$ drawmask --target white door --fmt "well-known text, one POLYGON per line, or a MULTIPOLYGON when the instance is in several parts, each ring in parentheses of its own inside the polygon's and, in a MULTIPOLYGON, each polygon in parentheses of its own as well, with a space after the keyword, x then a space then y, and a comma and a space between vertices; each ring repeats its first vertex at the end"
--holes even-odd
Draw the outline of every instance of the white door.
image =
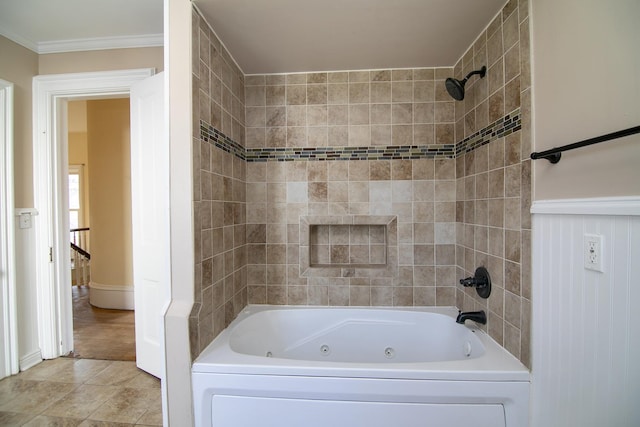
POLYGON ((169 148, 168 133, 165 128, 164 111, 163 72, 133 85, 130 92, 131 114, 131 167, 133 266, 135 309, 136 357, 138 367, 159 378, 165 378, 164 334, 163 317, 170 300, 170 245, 169 198, 169 148))

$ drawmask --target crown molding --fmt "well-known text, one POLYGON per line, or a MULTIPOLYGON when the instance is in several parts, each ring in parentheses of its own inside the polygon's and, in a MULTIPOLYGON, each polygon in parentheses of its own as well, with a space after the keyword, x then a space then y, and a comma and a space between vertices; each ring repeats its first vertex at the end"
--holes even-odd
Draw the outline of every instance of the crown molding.
POLYGON ((162 33, 158 34, 151 34, 132 36, 121 36, 64 40, 40 42, 35 42, 21 36, 6 29, 0 27, 0 35, 5 37, 22 46, 38 54, 62 53, 66 52, 100 50, 131 48, 156 47, 164 46, 164 36, 162 33))
POLYGON ((37 43, 37 53, 42 54, 57 53, 79 51, 133 48, 164 46, 164 36, 161 32, 160 34, 153 34, 133 36, 122 36, 79 39, 54 41, 37 43))
POLYGON ((21 36, 5 28, 0 27, 0 35, 5 37, 10 40, 38 54, 38 47, 36 43, 21 36))

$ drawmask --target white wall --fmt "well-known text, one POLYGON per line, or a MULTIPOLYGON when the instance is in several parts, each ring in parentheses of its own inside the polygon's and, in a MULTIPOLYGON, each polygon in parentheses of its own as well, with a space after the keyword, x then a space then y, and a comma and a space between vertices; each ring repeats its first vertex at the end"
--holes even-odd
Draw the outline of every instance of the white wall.
POLYGON ((163 383, 163 407, 165 423, 174 426, 193 425, 193 404, 191 382, 191 358, 189 340, 189 319, 194 297, 194 242, 192 174, 192 109, 191 72, 192 6, 189 0, 164 0, 165 17, 165 92, 170 102, 165 107, 167 130, 170 140, 170 164, 171 186, 170 190, 171 242, 171 303, 165 315, 165 331, 166 379, 163 383))
POLYGON ((537 202, 533 208, 533 274, 535 286, 533 290, 532 427, 563 427, 640 426, 640 407, 637 403, 640 390, 640 325, 637 316, 640 299, 640 262, 640 197, 614 206, 607 199, 600 201, 593 199, 559 205, 554 202, 537 202), (583 238, 585 233, 602 235, 604 273, 584 269, 583 238))
MULTIPOLYGON (((34 228, 20 229, 16 226, 16 270, 19 281, 17 282, 18 340, 20 370, 25 370, 41 361, 41 354, 38 342, 38 325, 37 320, 38 314, 36 306, 37 294, 35 285, 36 281, 36 272, 28 257, 21 257, 20 254, 35 254, 35 248, 34 244, 35 238, 34 228)), ((32 221, 37 221, 39 217, 35 216, 32 221)))

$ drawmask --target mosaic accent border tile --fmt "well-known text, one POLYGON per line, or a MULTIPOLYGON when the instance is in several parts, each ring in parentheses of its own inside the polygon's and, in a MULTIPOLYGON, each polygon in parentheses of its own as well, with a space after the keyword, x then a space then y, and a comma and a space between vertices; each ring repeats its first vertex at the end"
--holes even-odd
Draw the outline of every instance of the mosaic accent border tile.
POLYGON ((356 147, 329 147, 307 148, 275 148, 253 149, 247 150, 247 161, 256 162, 273 160, 279 161, 307 160, 312 161, 335 160, 382 160, 405 159, 434 158, 453 158, 454 152, 454 144, 446 145, 414 146, 378 146, 356 147))
POLYGON ((384 146, 342 147, 268 148, 246 149, 212 126, 204 121, 200 121, 200 134, 203 141, 211 143, 217 147, 248 162, 285 161, 371 160, 377 160, 449 158, 456 158, 461 154, 469 152, 496 139, 506 136, 521 129, 521 120, 520 109, 516 109, 495 122, 455 144, 436 144, 420 146, 384 146))
POLYGON ((484 128, 467 137, 456 144, 455 157, 457 157, 461 154, 470 152, 496 139, 504 137, 521 129, 521 120, 520 109, 518 108, 484 128))
POLYGON ((200 136, 202 141, 211 143, 215 146, 238 157, 243 160, 247 160, 246 155, 246 149, 223 133, 206 122, 200 119, 200 136))

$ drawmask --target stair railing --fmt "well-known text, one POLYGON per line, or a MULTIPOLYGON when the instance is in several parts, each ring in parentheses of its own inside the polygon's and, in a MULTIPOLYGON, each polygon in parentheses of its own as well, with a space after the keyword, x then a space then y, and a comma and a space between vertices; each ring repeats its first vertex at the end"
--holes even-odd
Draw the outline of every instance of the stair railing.
POLYGON ((90 260, 91 256, 88 250, 90 228, 76 228, 70 230, 71 234, 70 242, 71 246, 72 285, 85 286, 89 284, 90 276, 90 260))

